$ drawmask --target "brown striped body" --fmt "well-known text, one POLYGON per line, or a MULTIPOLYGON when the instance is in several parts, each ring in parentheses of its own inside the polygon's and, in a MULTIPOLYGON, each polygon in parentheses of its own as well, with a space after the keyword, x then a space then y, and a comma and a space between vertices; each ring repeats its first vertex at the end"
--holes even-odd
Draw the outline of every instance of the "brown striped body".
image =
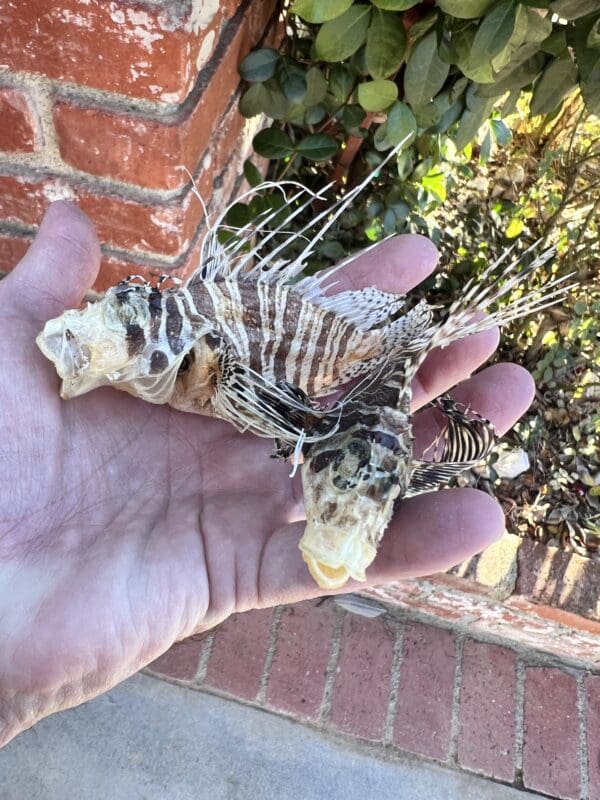
MULTIPOLYGON (((240 362, 275 385, 283 382, 297 387, 308 396, 318 398, 328 394, 371 367, 372 361, 380 358, 384 348, 384 337, 381 329, 363 331, 342 316, 307 299, 291 285, 261 283, 258 279, 242 282, 225 279, 214 281, 197 281, 182 292, 196 314, 214 321, 214 329, 240 362)), ((168 402, 181 410, 212 414, 210 387, 218 382, 217 354, 202 337, 192 348, 193 363, 177 379, 173 395, 168 402)))

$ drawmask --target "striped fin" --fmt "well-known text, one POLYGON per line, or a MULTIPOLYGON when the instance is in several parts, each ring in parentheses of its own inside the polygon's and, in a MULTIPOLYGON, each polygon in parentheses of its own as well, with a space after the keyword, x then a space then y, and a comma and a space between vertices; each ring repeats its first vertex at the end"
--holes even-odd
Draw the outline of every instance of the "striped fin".
POLYGON ((280 443, 295 446, 300 438, 307 443, 316 442, 335 432, 341 409, 321 409, 313 404, 304 393, 284 382, 276 384, 268 380, 250 368, 238 361, 230 348, 224 348, 219 355, 220 367, 220 376, 212 402, 216 415, 228 420, 241 432, 250 432, 258 436, 277 439, 280 443), (307 435, 311 429, 316 432, 307 435))
MULTIPOLYGON (((335 187, 333 182, 316 193, 296 181, 267 181, 242 194, 213 221, 207 220, 209 230, 202 243, 198 271, 204 279, 214 280, 218 277, 237 277, 241 280, 256 279, 269 282, 275 279, 287 282, 294 280, 303 270, 309 257, 325 234, 337 221, 358 195, 375 179, 384 165, 397 156, 410 136, 408 136, 389 152, 380 164, 357 185, 330 203, 323 209, 311 215, 309 221, 299 230, 290 229, 290 223, 317 202, 327 202, 327 192, 335 187), (233 206, 265 190, 274 189, 282 193, 283 202, 279 208, 265 210, 239 229, 228 228, 225 224, 225 218, 233 206), (306 243, 298 255, 292 260, 285 260, 283 254, 289 245, 302 240, 306 243), (224 244, 220 243, 219 234, 224 230, 232 232, 236 235, 224 244), (276 247, 268 247, 275 237, 279 237, 276 247)), ((190 281, 197 279, 196 272, 190 281)))
POLYGON ((344 291, 337 294, 315 298, 314 302, 322 308, 335 313, 362 330, 369 330, 383 325, 402 308, 405 302, 403 295, 385 292, 374 287, 369 287, 364 289, 344 291))
POLYGON ((446 394, 429 405, 440 408, 446 415, 446 426, 440 433, 429 449, 433 451, 435 460, 431 461, 414 460, 414 467, 405 497, 435 490, 445 485, 454 477, 482 461, 490 452, 496 441, 494 429, 488 421, 478 416, 469 416, 446 394))

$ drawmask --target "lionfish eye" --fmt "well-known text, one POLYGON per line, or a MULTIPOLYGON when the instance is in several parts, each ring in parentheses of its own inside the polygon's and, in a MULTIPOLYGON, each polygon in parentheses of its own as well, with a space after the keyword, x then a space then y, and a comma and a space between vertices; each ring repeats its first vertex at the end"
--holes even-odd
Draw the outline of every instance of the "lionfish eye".
POLYGON ((189 351, 191 352, 186 353, 183 358, 180 364, 178 372, 178 376, 184 374, 189 370, 192 365, 194 360, 193 352, 189 351))

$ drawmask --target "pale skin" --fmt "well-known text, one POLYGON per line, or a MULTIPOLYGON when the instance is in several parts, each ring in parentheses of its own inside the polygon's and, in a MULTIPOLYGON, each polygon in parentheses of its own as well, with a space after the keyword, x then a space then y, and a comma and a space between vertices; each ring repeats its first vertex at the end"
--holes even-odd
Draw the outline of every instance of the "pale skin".
MULTIPOLYGON (((19 265, 0 284, 0 641, 0 746, 50 713, 74 706, 107 690, 165 652, 174 642, 216 625, 233 613, 316 597, 321 593, 310 577, 296 545, 303 531, 303 505, 299 481, 289 479, 289 466, 270 459, 271 441, 237 433, 225 423, 147 404, 107 388, 70 401, 59 400, 57 375, 33 342, 46 320, 78 305, 97 274, 101 252, 91 222, 70 203, 53 203, 32 246, 19 265)), ((403 501, 368 576, 369 585, 444 570, 483 549, 500 536, 505 526, 501 509, 489 495, 470 489, 452 489, 403 501)), ((414 409, 461 382, 453 394, 491 420, 503 434, 528 408, 535 388, 527 372, 512 364, 493 365, 468 378, 491 355, 497 344, 496 330, 471 337, 427 358, 414 385, 414 409)), ((387 241, 346 268, 335 291, 375 284, 388 291, 409 291, 434 269, 438 254, 423 237, 406 236, 387 241)), ((432 414, 416 414, 417 447, 427 445, 437 430, 432 414)))

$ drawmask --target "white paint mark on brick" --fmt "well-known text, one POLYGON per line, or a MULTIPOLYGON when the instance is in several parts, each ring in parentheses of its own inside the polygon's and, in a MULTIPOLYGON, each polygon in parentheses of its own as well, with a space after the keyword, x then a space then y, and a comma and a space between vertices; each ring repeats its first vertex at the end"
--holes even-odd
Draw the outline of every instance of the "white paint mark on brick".
POLYGON ((126 13, 129 21, 132 25, 139 26, 143 26, 147 28, 151 28, 154 27, 153 21, 147 12, 143 11, 135 11, 132 9, 128 9, 126 13))
POLYGON ((211 24, 219 9, 219 4, 218 0, 192 0, 192 5, 188 24, 185 26, 195 34, 202 30, 206 29, 211 24))
POLYGON ((119 9, 115 9, 115 10, 110 12, 110 16, 113 21, 118 24, 125 24, 125 15, 123 10, 119 9))
MULTIPOLYGON (((180 101, 180 96, 178 92, 168 93, 170 92, 165 92, 160 95, 160 100, 165 103, 176 103, 180 101)), ((160 91, 160 87, 154 87, 159 91, 160 91)))
POLYGON ((68 185, 59 180, 54 180, 43 185, 42 192, 45 198, 52 202, 59 200, 75 200, 76 196, 72 188, 68 185))
POLYGON ((165 231, 176 235, 180 233, 179 227, 171 209, 164 209, 150 214, 151 221, 158 227, 165 231))
POLYGON ((214 30, 207 33, 202 42, 196 62, 196 67, 199 71, 207 62, 212 54, 215 37, 216 35, 214 30))
POLYGON ((147 52, 152 52, 153 48, 152 46, 154 42, 164 38, 163 34, 159 33, 153 33, 139 26, 138 26, 133 29, 133 35, 141 41, 143 47, 145 48, 147 52))
POLYGON ((92 29, 93 25, 93 20, 72 12, 68 9, 63 9, 61 15, 62 19, 66 22, 81 28, 92 29))

